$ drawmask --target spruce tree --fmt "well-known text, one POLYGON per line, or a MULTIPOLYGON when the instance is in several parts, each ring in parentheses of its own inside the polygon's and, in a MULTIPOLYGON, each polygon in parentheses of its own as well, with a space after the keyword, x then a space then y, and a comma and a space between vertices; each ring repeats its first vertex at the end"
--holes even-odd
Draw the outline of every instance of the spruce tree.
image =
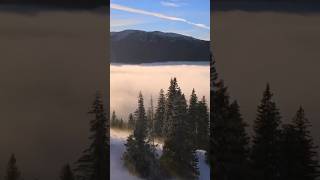
POLYGON ((165 137, 166 137, 172 126, 172 119, 173 113, 172 115, 173 104, 176 96, 179 96, 178 91, 180 91, 177 83, 177 79, 175 78, 174 78, 170 80, 170 85, 167 92, 166 97, 165 115, 164 120, 162 132, 162 136, 165 137))
POLYGON ((133 116, 131 112, 129 115, 128 122, 128 129, 134 129, 135 125, 135 121, 133 116))
POLYGON ((148 140, 147 131, 147 119, 145 110, 143 97, 141 93, 139 93, 138 102, 138 107, 135 113, 135 119, 136 121, 133 133, 127 139, 126 145, 126 150, 123 156, 125 166, 129 169, 129 171, 134 173, 143 178, 152 179, 156 179, 161 178, 155 170, 159 168, 156 157, 155 148, 148 140))
POLYGON ((212 116, 210 120, 210 154, 211 176, 214 179, 221 180, 228 179, 227 164, 230 153, 229 148, 230 144, 226 144, 230 136, 230 133, 226 133, 230 124, 228 120, 229 116, 230 97, 227 91, 227 87, 225 87, 222 80, 215 84, 215 90, 212 95, 213 99, 212 101, 213 109, 212 116))
POLYGON ((65 164, 67 165, 63 166, 62 171, 61 169, 60 179, 63 180, 75 180, 74 174, 73 173, 71 169, 69 164, 65 164))
POLYGON ((161 157, 161 164, 166 170, 170 176, 176 177, 184 179, 197 179, 199 173, 197 165, 198 160, 196 154, 193 144, 193 142, 189 139, 193 139, 193 135, 191 131, 192 127, 187 119, 187 105, 185 97, 182 93, 175 80, 173 80, 169 89, 169 96, 171 103, 169 107, 167 105, 166 113, 170 115, 168 120, 167 129, 163 149, 163 154, 161 157), (170 92, 171 88, 172 92, 170 92))
POLYGON ((199 131, 201 131, 201 129, 199 129, 199 124, 200 124, 199 120, 200 114, 198 104, 198 98, 196 94, 194 89, 193 89, 191 94, 190 97, 188 111, 188 115, 187 119, 189 122, 190 128, 190 132, 193 136, 193 140, 192 138, 194 145, 192 145, 196 148, 200 147, 199 136, 199 131))
POLYGON ((225 150, 225 158, 226 158, 224 162, 226 166, 228 177, 228 179, 246 180, 249 179, 250 174, 249 173, 248 159, 249 151, 248 146, 249 142, 249 138, 246 132, 245 127, 248 125, 243 121, 237 101, 230 104, 229 111, 229 116, 226 122, 227 127, 225 132, 227 136, 225 142, 227 147, 225 150))
POLYGON ((298 178, 297 173, 299 173, 300 169, 300 164, 298 160, 297 162, 297 156, 301 156, 297 152, 298 145, 297 138, 298 140, 297 133, 297 132, 292 124, 284 124, 282 128, 280 143, 280 169, 279 167, 280 173, 280 179, 283 180, 297 180, 302 178, 298 178))
POLYGON ((210 169, 210 177, 215 180, 217 179, 220 180, 227 179, 224 176, 223 169, 225 169, 222 164, 221 165, 218 161, 219 152, 221 152, 219 149, 219 143, 217 138, 217 134, 218 135, 222 133, 222 131, 220 130, 215 131, 215 128, 219 129, 219 124, 221 121, 221 109, 225 109, 226 107, 225 105, 229 102, 228 98, 229 98, 225 88, 222 80, 218 80, 218 74, 216 70, 216 62, 211 52, 210 55, 210 120, 209 124, 210 134, 210 149, 209 153, 205 154, 207 155, 207 160, 209 163, 211 168, 210 169), (226 102, 227 103, 223 103, 223 107, 219 109, 219 103, 218 99, 222 99, 217 97, 218 94, 223 97, 224 97, 222 102, 226 102), (217 94, 219 88, 220 93, 218 93, 217 94))
POLYGON ((272 99, 273 95, 270 90, 269 84, 268 83, 263 95, 263 97, 259 106, 258 106, 256 119, 254 122, 254 131, 253 144, 251 158, 254 168, 257 173, 257 178, 264 180, 275 180, 279 179, 279 143, 280 132, 279 127, 281 118, 278 110, 275 103, 272 99))
POLYGON ((7 180, 20 180, 21 175, 19 170, 17 166, 17 162, 14 154, 12 154, 7 165, 5 177, 4 179, 7 180))
POLYGON ((154 127, 155 135, 158 136, 162 136, 162 131, 165 117, 166 101, 166 100, 163 89, 160 90, 160 91, 158 100, 156 110, 155 109, 154 127))
POLYGON ((148 108, 147 115, 147 120, 148 130, 148 134, 152 140, 154 137, 154 112, 153 99, 151 95, 150 102, 150 107, 148 108))
POLYGON ((76 163, 77 167, 75 168, 76 174, 79 179, 90 180, 104 180, 108 178, 109 174, 109 140, 108 136, 109 132, 108 122, 106 114, 104 107, 103 102, 98 92, 93 103, 91 109, 88 113, 94 117, 90 122, 90 129, 91 135, 88 137, 91 142, 90 146, 83 152, 83 154, 76 163))
POLYGON ((197 138, 198 146, 200 149, 209 150, 209 114, 207 105, 206 100, 204 95, 202 99, 202 100, 198 102, 198 112, 199 116, 198 119, 198 123, 197 128, 198 126, 197 138))
POLYGON ((111 127, 116 127, 118 123, 117 122, 117 117, 115 111, 112 112, 111 123, 111 127))
POLYGON ((319 178, 319 165, 317 151, 317 146, 315 146, 309 128, 311 125, 308 119, 306 118, 304 108, 300 107, 295 115, 289 128, 284 129, 282 145, 283 149, 283 160, 282 165, 286 165, 282 167, 282 179, 299 180, 297 179, 312 180, 319 178))
POLYGON ((123 129, 124 127, 124 122, 122 118, 121 117, 118 124, 118 128, 123 129))

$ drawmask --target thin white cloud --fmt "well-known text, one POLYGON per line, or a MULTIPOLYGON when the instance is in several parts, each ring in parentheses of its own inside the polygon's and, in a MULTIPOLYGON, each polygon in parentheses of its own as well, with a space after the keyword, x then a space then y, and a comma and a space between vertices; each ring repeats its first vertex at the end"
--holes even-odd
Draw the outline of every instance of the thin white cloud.
POLYGON ((206 25, 192 22, 182 18, 171 16, 164 15, 164 14, 147 11, 139 9, 129 7, 120 5, 119 4, 111 3, 110 6, 111 9, 119 10, 128 12, 133 13, 139 14, 156 17, 159 18, 173 21, 177 21, 186 23, 197 27, 207 29, 209 30, 211 28, 207 26, 206 25))
POLYGON ((144 22, 134 19, 121 19, 111 18, 110 21, 110 26, 113 27, 129 26, 135 25, 143 23, 144 22))
POLYGON ((164 1, 159 2, 162 4, 160 5, 171 7, 180 7, 180 5, 176 3, 164 1))

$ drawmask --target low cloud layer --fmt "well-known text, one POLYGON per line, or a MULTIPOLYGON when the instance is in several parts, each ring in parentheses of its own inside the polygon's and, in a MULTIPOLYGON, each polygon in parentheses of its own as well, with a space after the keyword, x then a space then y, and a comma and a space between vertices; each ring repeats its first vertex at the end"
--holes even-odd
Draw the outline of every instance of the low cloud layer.
POLYGON ((150 97, 153 96, 154 102, 155 107, 160 89, 163 89, 166 93, 169 86, 171 77, 176 77, 181 88, 187 99, 189 99, 192 89, 195 88, 196 92, 199 97, 205 96, 209 102, 209 84, 210 78, 208 65, 168 65, 150 66, 128 65, 124 65, 120 66, 116 65, 111 66, 110 92, 111 90, 110 101, 111 110, 115 110, 119 115, 125 119, 127 119, 128 113, 134 112, 137 106, 137 99, 139 91, 141 91, 145 98, 146 107, 149 107, 150 97))

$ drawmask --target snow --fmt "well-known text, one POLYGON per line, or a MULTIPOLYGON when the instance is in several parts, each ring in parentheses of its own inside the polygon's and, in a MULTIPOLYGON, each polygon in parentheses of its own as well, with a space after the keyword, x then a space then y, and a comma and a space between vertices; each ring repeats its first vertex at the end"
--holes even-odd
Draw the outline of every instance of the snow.
MULTIPOLYGON (((125 146, 124 145, 128 136, 131 132, 127 131, 111 129, 110 132, 110 144, 111 142, 110 149, 110 156, 111 160, 110 164, 111 180, 141 180, 141 178, 138 178, 130 174, 127 170, 123 165, 121 157, 125 150, 125 146)), ((199 166, 200 173, 199 180, 209 180, 210 178, 210 169, 208 165, 206 164, 205 159, 205 151, 201 150, 197 150, 197 154, 199 161, 198 168, 199 166)), ((163 145, 158 142, 155 143, 158 144, 159 151, 161 151, 162 146, 163 145)))

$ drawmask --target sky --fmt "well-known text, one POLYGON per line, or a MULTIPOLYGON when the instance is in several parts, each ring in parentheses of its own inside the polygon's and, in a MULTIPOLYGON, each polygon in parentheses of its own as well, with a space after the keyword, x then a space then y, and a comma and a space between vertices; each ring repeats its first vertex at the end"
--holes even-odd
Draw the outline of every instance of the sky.
POLYGON ((155 31, 172 32, 190 36, 200 39, 206 40, 210 40, 210 0, 111 0, 110 23, 110 31, 120 31, 128 29, 132 29, 148 31, 155 31))

